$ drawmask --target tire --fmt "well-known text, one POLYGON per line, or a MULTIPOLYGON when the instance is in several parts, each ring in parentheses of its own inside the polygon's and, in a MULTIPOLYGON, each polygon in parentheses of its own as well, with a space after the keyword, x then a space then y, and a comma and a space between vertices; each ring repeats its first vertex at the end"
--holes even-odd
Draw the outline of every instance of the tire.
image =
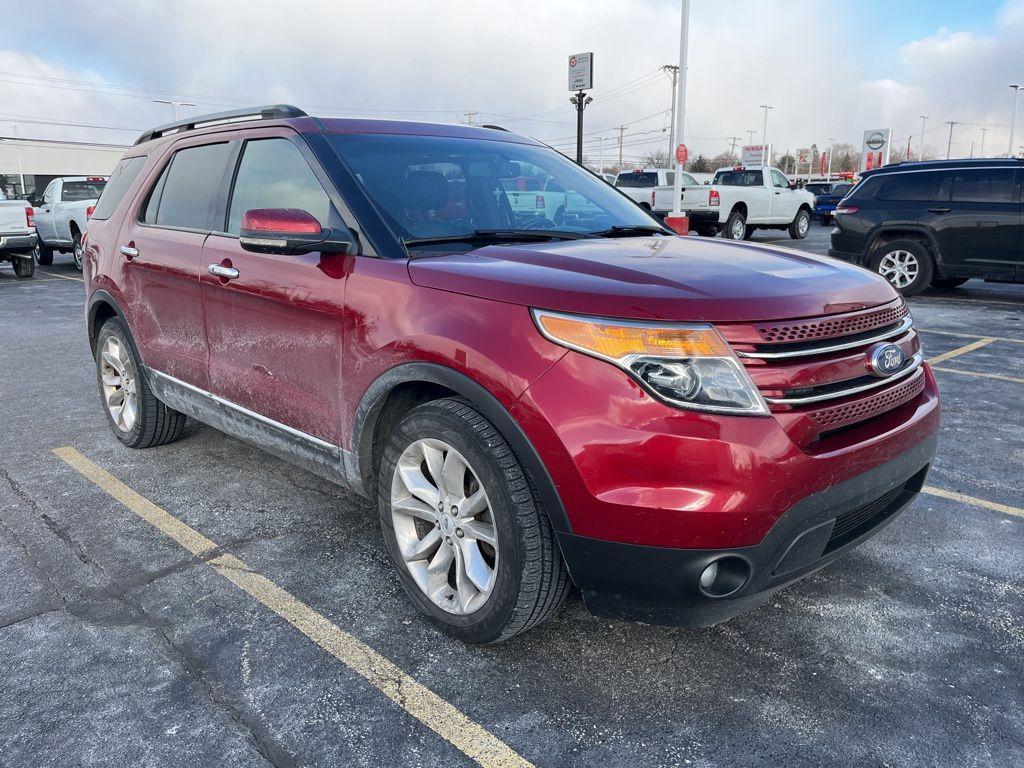
POLYGON ((722 230, 722 237, 736 241, 748 239, 745 215, 742 212, 734 210, 729 215, 722 230))
POLYGON ((935 287, 946 289, 952 289, 960 286, 967 282, 970 278, 959 277, 961 278, 934 278, 931 283, 935 287))
POLYGON ((33 258, 21 258, 17 256, 12 256, 11 260, 13 270, 16 276, 20 278, 29 278, 33 276, 35 269, 35 263, 33 258))
POLYGON ((83 272, 83 253, 81 239, 81 234, 76 230, 72 230, 73 247, 72 251, 73 255, 74 266, 79 272, 83 272))
POLYGON ((547 516, 516 457, 497 429, 463 399, 442 399, 423 404, 409 411, 392 429, 378 466, 379 510, 384 541, 404 589, 413 604, 442 631, 467 643, 487 643, 505 640, 543 622, 563 604, 570 582, 547 516), (450 494, 433 481, 427 461, 440 468, 453 453, 464 461, 463 470, 453 461, 459 480, 449 475, 449 482, 462 485, 450 494), (464 575, 465 593, 458 588, 461 562, 476 573, 476 580, 464 575), (410 483, 429 504, 412 494, 404 476, 419 479, 410 483), (481 490, 484 495, 481 504, 471 504, 481 490), (469 535, 470 523, 480 536, 469 535), (495 544, 490 546, 483 536, 490 535, 495 544), (432 574, 427 564, 440 565, 432 574))
POLYGON ((95 353, 99 394, 108 423, 118 440, 130 448, 148 448, 173 442, 181 436, 187 420, 185 415, 170 408, 156 398, 149 387, 134 344, 125 324, 120 318, 114 317, 104 323, 97 337, 95 353), (115 392, 118 388, 122 392, 120 399, 122 407, 116 415, 112 404, 116 402, 115 392), (134 413, 130 414, 124 408, 125 399, 134 404, 134 413), (117 352, 113 350, 112 344, 116 344, 117 352), (126 399, 126 390, 131 397, 126 399))
POLYGON ((931 257, 924 245, 916 240, 900 239, 887 242, 876 249, 869 263, 870 268, 887 279, 893 287, 905 296, 915 295, 926 289, 931 283, 934 270, 931 257))
POLYGON ((788 227, 788 231, 791 238, 797 240, 806 238, 810 230, 812 219, 810 212, 802 207, 797 213, 793 221, 788 227))
POLYGON ((38 242, 33 252, 36 262, 40 265, 51 265, 53 261, 53 257, 54 253, 53 249, 40 242, 38 242))
POLYGON ((706 237, 712 237, 717 236, 718 232, 717 228, 713 227, 702 227, 694 229, 699 236, 706 237))
POLYGON ((746 226, 746 227, 743 239, 746 240, 750 240, 757 229, 756 227, 752 226, 746 226))

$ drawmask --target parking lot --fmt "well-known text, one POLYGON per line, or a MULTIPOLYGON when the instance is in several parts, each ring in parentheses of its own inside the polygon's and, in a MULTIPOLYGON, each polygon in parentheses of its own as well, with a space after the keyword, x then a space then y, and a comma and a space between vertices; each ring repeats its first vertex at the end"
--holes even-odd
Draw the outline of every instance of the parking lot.
MULTIPOLYGON (((467 647, 432 629, 405 599, 383 547, 371 504, 269 455, 193 422, 182 441, 144 452, 125 449, 111 436, 101 409, 83 323, 84 286, 66 254, 25 281, 0 265, 3 363, 0 378, 0 765, 547 766, 943 765, 1010 766, 1024 763, 1024 287, 970 282, 954 291, 930 291, 909 301, 945 400, 940 451, 924 493, 888 529, 827 569, 779 593, 759 610, 711 629, 680 630, 595 619, 574 595, 560 616, 501 646, 467 647)), ((815 224, 807 241, 794 242, 783 232, 758 232, 753 239, 823 253, 829 229, 815 224)))

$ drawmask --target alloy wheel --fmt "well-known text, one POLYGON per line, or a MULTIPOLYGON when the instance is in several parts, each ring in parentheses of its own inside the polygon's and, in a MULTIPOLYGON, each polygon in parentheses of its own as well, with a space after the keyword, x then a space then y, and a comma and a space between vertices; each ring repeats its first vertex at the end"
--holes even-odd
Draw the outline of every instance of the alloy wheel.
POLYGON ((737 240, 742 240, 744 237, 746 228, 745 223, 742 219, 736 218, 733 222, 730 232, 732 239, 737 240))
POLYGON ((75 266, 79 271, 83 271, 83 250, 81 242, 81 239, 76 237, 74 241, 73 256, 75 266))
POLYGON ((884 277, 895 287, 899 289, 904 289, 913 283, 916 279, 920 269, 920 265, 916 256, 911 252, 904 250, 895 250, 883 256, 879 263, 878 273, 884 277))
POLYGON ((488 497, 476 473, 464 456, 447 442, 426 437, 411 443, 403 452, 394 470, 391 491, 391 512, 394 531, 403 562, 420 590, 437 606, 452 614, 469 614, 481 608, 492 594, 496 583, 499 552, 495 522, 488 497))
POLYGON ((131 432, 136 422, 138 411, 137 379, 129 353, 122 341, 115 336, 109 336, 104 343, 101 352, 101 378, 104 401, 113 422, 119 431, 126 433, 131 432))
POLYGON ((809 215, 803 213, 799 215, 797 223, 797 232, 803 237, 808 233, 810 226, 810 219, 809 215))

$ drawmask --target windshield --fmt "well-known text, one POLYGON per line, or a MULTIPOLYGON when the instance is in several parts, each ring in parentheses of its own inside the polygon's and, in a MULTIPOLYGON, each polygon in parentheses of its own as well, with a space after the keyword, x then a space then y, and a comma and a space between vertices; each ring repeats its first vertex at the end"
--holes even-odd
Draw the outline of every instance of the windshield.
POLYGON ((535 230, 541 237, 545 231, 592 234, 618 227, 658 227, 650 217, 600 179, 549 148, 521 143, 452 137, 384 134, 338 134, 327 137, 387 222, 403 241, 460 237, 483 231, 535 230))
MULTIPOLYGON (((616 179, 615 186, 622 188, 644 188, 658 186, 658 176, 657 172, 651 172, 635 171, 620 173, 616 179)), ((672 184, 671 179, 667 183, 672 184)))
POLYGON ((99 198, 106 184, 106 180, 95 180, 91 181, 65 181, 62 188, 62 201, 77 201, 94 200, 99 198))
POLYGON ((824 183, 812 183, 806 185, 805 189, 809 192, 816 195, 828 194, 830 192, 832 185, 824 183))
POLYGON ((713 182, 714 185, 725 186, 740 186, 744 187, 763 186, 763 174, 761 170, 729 170, 716 172, 713 182))

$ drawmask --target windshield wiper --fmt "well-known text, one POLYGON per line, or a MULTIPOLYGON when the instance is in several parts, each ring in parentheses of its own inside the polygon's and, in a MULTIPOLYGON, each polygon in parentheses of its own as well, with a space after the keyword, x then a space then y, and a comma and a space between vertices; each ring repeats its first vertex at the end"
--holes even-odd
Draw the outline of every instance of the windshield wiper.
POLYGON ((409 246, 456 243, 534 241, 542 241, 554 239, 569 240, 588 238, 591 234, 558 230, 508 229, 478 229, 465 234, 422 238, 413 238, 403 240, 404 245, 409 246))
POLYGON ((603 230, 590 233, 591 236, 598 237, 613 237, 628 236, 650 234, 659 234, 668 235, 673 233, 664 228, 653 225, 630 225, 626 226, 616 225, 603 230))

